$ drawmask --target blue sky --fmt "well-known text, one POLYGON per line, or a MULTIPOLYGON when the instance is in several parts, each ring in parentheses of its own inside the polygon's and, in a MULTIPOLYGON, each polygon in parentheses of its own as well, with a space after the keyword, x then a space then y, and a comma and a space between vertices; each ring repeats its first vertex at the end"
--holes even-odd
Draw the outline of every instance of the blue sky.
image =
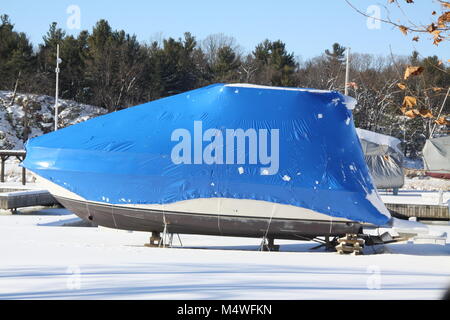
MULTIPOLYGON (((122 29, 137 36, 140 41, 149 41, 161 33, 163 37, 181 37, 185 31, 189 31, 200 40, 213 33, 222 33, 234 37, 245 51, 251 51, 256 44, 267 38, 271 40, 283 40, 287 45, 288 50, 305 59, 318 55, 335 42, 351 47, 354 52, 388 55, 390 44, 395 54, 407 55, 416 48, 423 56, 437 55, 445 61, 450 58, 448 43, 436 47, 423 35, 421 43, 411 42, 411 36, 406 37, 390 25, 382 25, 380 29, 369 29, 366 24, 367 19, 357 13, 342 0, 228 0, 224 1, 210 0, 130 0, 126 1, 88 0, 41 0, 37 1, 11 0, 2 0, 0 12, 9 14, 17 30, 25 32, 36 46, 39 43, 51 22, 55 21, 70 34, 77 34, 79 30, 67 28, 67 20, 70 15, 66 11, 71 4, 80 7, 81 29, 91 30, 96 21, 102 18, 107 19, 114 29, 122 29)), ((422 23, 430 23, 431 12, 439 7, 430 0, 422 0, 413 5, 404 5, 408 17, 422 23)), ((389 7, 393 18, 405 18, 392 5, 388 5, 386 0, 377 1, 369 0, 350 0, 364 11, 371 5, 379 5, 382 10, 382 18, 386 17, 384 6, 389 7)))

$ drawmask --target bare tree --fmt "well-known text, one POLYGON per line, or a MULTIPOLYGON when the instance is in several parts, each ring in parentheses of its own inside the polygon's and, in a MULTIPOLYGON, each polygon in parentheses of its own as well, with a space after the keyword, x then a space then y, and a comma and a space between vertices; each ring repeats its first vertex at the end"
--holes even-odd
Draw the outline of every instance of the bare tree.
POLYGON ((242 55, 242 49, 237 43, 236 38, 228 36, 222 33, 218 33, 216 34, 212 34, 208 36, 203 40, 201 44, 201 48, 205 55, 209 64, 212 65, 216 63, 218 56, 219 50, 224 47, 228 47, 232 49, 239 57, 242 55))
MULTIPOLYGON (((354 6, 349 0, 345 0, 347 4, 360 14, 369 18, 375 20, 394 26, 406 36, 409 32, 415 36, 411 39, 414 41, 419 41, 419 35, 424 34, 432 35, 434 44, 437 45, 441 42, 450 40, 450 10, 450 2, 441 0, 429 1, 430 5, 434 2, 438 4, 438 7, 434 10, 430 9, 429 14, 433 21, 429 24, 423 24, 413 21, 406 13, 403 7, 398 0, 390 0, 388 1, 390 5, 395 5, 399 12, 402 18, 397 17, 393 19, 389 16, 385 18, 371 16, 354 6)), ((404 0, 405 3, 412 6, 415 5, 413 0, 404 0)), ((389 10, 386 6, 386 11, 389 12, 389 10)))

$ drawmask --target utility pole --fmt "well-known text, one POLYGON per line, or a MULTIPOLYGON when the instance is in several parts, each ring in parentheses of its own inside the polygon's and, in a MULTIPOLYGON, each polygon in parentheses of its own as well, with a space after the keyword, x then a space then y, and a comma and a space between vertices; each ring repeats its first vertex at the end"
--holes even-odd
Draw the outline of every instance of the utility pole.
POLYGON ((346 63, 346 67, 345 84, 345 93, 346 97, 348 95, 349 77, 349 70, 350 66, 349 62, 350 52, 350 47, 348 47, 346 51, 347 51, 346 63))
POLYGON ((55 71, 56 75, 56 84, 55 103, 55 117, 54 115, 55 121, 55 131, 58 130, 58 110, 59 90, 59 76, 60 70, 59 65, 62 61, 59 56, 59 43, 57 46, 57 52, 56 67, 55 71))

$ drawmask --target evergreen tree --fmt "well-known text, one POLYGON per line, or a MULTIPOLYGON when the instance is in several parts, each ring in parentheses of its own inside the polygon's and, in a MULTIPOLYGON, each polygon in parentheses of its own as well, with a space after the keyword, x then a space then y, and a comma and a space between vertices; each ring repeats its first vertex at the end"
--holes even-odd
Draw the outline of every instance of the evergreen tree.
POLYGON ((335 63, 340 63, 344 62, 345 58, 345 54, 346 48, 342 46, 338 43, 334 43, 332 46, 332 51, 331 51, 327 49, 326 48, 325 53, 328 59, 328 61, 335 63))
POLYGON ((14 26, 7 15, 1 15, 0 20, 0 89, 13 90, 16 82, 18 80, 19 72, 21 75, 21 79, 27 79, 30 73, 34 70, 36 62, 33 52, 32 46, 25 34, 14 31, 14 26))
POLYGON ((161 96, 176 94, 199 87, 202 82, 203 77, 201 71, 197 67, 199 60, 205 60, 202 50, 196 47, 196 39, 189 33, 185 33, 184 38, 176 40, 172 38, 163 41, 163 47, 155 51, 155 70, 160 74, 159 89, 161 96))
POLYGON ((237 72, 241 64, 240 60, 232 48, 228 46, 225 46, 218 49, 216 62, 211 66, 211 71, 214 76, 214 82, 225 82, 236 81, 240 75, 237 72))
POLYGON ((279 86, 291 86, 295 85, 294 74, 298 64, 295 61, 293 53, 288 54, 285 44, 280 40, 273 42, 266 40, 265 41, 257 45, 253 54, 259 65, 257 79, 258 83, 279 86))
POLYGON ((331 51, 327 49, 325 51, 325 56, 326 62, 324 66, 325 78, 329 79, 326 89, 333 90, 344 90, 345 80, 345 64, 344 66, 345 58, 345 54, 346 48, 342 46, 338 43, 333 43, 331 51))
POLYGON ((93 29, 92 34, 87 37, 87 51, 85 60, 86 66, 85 76, 86 80, 86 88, 85 93, 89 101, 93 104, 106 107, 108 110, 113 111, 127 107, 136 103, 141 102, 142 92, 139 87, 141 82, 145 75, 144 62, 145 57, 143 48, 139 43, 134 35, 129 35, 122 30, 114 32, 106 20, 100 20, 93 29))
MULTIPOLYGON (((57 27, 57 23, 53 22, 50 26, 48 32, 43 37, 43 43, 39 45, 39 50, 37 54, 38 64, 38 71, 35 76, 36 86, 41 89, 41 93, 53 96, 55 93, 55 74, 57 51, 57 45, 61 45, 66 36, 64 31, 60 28, 57 27)), ((63 89, 66 83, 64 77, 66 73, 62 72, 61 75, 61 89, 63 89)), ((61 64, 61 69, 65 68, 64 64, 61 64)), ((66 97, 68 96, 61 95, 61 97, 66 97)))

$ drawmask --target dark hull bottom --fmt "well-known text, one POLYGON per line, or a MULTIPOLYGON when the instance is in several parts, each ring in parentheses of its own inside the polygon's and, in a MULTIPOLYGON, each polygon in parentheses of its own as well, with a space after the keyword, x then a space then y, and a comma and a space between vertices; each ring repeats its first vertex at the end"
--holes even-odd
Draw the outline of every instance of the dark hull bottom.
MULTIPOLYGON (((167 232, 171 233, 212 235, 261 238, 265 235, 269 224, 269 218, 221 216, 210 214, 200 214, 162 211, 145 209, 138 209, 80 201, 66 198, 56 197, 62 205, 83 219, 89 220, 101 226, 118 229, 149 232, 163 232, 165 220, 167 225, 167 232)), ((300 240, 320 236, 339 236, 349 233, 354 234, 361 233, 361 224, 354 222, 337 222, 319 221, 284 219, 272 219, 267 235, 269 238, 300 240)))

